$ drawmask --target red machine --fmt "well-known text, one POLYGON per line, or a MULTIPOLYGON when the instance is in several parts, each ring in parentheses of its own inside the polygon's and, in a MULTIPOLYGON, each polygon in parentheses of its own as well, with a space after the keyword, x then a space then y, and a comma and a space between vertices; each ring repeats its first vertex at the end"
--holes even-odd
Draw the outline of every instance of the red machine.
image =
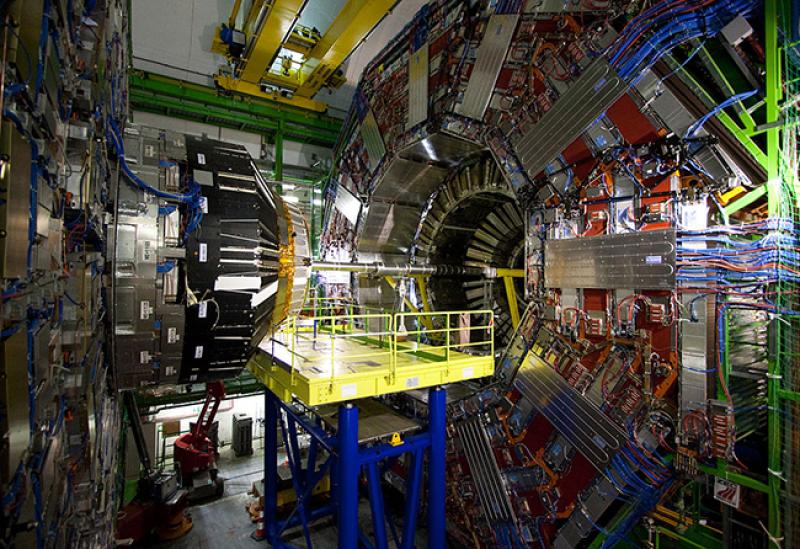
POLYGON ((207 396, 199 416, 191 431, 180 436, 174 443, 174 456, 175 462, 181 474, 181 484, 185 487, 190 489, 190 499, 200 499, 214 495, 219 496, 223 493, 223 480, 217 476, 216 461, 216 445, 209 436, 219 406, 225 395, 225 389, 222 381, 215 381, 207 384, 207 396))

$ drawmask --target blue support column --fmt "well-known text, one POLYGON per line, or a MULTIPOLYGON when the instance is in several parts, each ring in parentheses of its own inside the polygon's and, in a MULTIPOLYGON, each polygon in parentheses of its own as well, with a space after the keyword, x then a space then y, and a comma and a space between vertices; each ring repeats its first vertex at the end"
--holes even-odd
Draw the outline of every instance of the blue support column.
POLYGON ((373 520, 373 525, 375 540, 375 547, 378 549, 388 549, 388 545, 385 516, 383 496, 380 476, 378 472, 378 466, 374 461, 365 466, 367 476, 369 495, 373 520))
POLYGON ((358 549, 358 485, 360 466, 358 439, 358 409, 353 405, 349 403, 339 407, 337 439, 339 453, 337 467, 338 471, 337 480, 339 485, 338 518, 338 549, 358 549))
POLYGON ((401 549, 412 549, 415 545, 415 538, 420 496, 421 484, 423 475, 424 453, 424 448, 409 453, 410 461, 406 483, 406 496, 402 540, 401 549))
POLYGON ((445 462, 446 456, 446 391, 442 388, 434 387, 430 389, 428 402, 430 446, 428 469, 428 547, 445 547, 445 516, 446 476, 445 462))
POLYGON ((276 452, 277 448, 277 428, 279 404, 276 396, 269 390, 265 390, 264 461, 264 493, 263 526, 266 533, 266 539, 271 543, 275 541, 277 536, 277 484, 278 480, 276 452))

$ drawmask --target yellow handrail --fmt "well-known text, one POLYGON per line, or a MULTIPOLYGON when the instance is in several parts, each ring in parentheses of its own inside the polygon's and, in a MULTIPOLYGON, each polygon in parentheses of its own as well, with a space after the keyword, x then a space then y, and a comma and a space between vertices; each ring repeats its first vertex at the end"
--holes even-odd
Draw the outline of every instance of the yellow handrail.
POLYGON ((302 345, 311 345, 316 351, 318 342, 327 341, 330 345, 330 383, 332 388, 335 382, 337 362, 380 357, 388 361, 390 379, 396 378, 400 353, 423 353, 416 356, 435 355, 441 352, 442 359, 448 363, 463 360, 464 356, 453 357, 452 350, 489 346, 490 354, 494 356, 494 331, 493 310, 463 310, 463 311, 409 312, 391 314, 358 314, 305 317, 292 316, 284 323, 274 337, 285 339, 284 344, 291 352, 291 385, 296 383, 295 372, 298 357, 302 358, 302 345), (380 343, 379 350, 366 352, 349 352, 346 348, 337 350, 337 342, 350 338, 376 338, 380 343), (472 320, 467 326, 461 326, 460 315, 481 316, 487 318, 476 325, 472 320), (300 333, 298 329, 298 320, 314 325, 313 333, 307 331, 300 333), (450 336, 452 332, 469 334, 465 341, 450 336), (412 340, 407 347, 398 339, 402 336, 412 340), (328 333, 320 333, 316 328, 321 325, 329 328, 328 333), (410 330, 402 329, 410 320, 416 325, 410 330), (385 336, 388 340, 388 351, 383 344, 385 336), (377 331, 371 326, 376 322, 380 325, 377 331), (423 324, 437 327, 424 329, 423 324), (423 334, 428 337, 423 341, 423 334))
POLYGON ((443 351, 443 359, 449 364, 451 360, 451 349, 489 345, 491 355, 494 356, 494 318, 492 310, 462 310, 460 311, 403 312, 394 314, 395 337, 394 360, 392 366, 392 376, 396 376, 397 356, 401 353, 413 353, 423 351, 435 355, 439 350, 443 351), (413 347, 401 348, 397 343, 397 336, 400 326, 404 326, 409 318, 416 320, 418 326, 425 324, 431 328, 412 330, 406 330, 403 335, 410 336, 418 336, 422 334, 445 334, 445 340, 444 344, 429 343, 426 348, 421 348, 418 340, 413 347), (450 336, 452 332, 472 332, 486 330, 486 337, 475 341, 453 344, 450 336), (458 321, 454 327, 451 321, 452 316, 459 317, 464 314, 475 315, 487 315, 488 319, 484 324, 473 325, 462 327, 458 321), (438 317, 442 320, 444 327, 440 328, 433 328, 434 322, 438 317))

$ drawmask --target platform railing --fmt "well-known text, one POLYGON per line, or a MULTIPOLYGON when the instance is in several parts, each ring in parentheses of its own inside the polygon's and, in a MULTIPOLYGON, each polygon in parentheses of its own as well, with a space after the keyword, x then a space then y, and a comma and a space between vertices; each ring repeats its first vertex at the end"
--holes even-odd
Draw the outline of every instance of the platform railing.
POLYGON ((494 323, 492 310, 465 310, 461 311, 411 312, 391 314, 341 314, 321 316, 291 316, 276 332, 274 339, 288 350, 290 356, 291 386, 296 384, 295 374, 301 364, 308 362, 310 356, 317 356, 313 363, 319 366, 326 362, 330 369, 330 380, 332 384, 338 374, 337 367, 359 361, 373 360, 388 368, 391 376, 395 378, 399 364, 407 362, 403 355, 412 355, 419 360, 443 363, 456 363, 472 350, 482 349, 494 356, 494 323), (354 350, 336 344, 346 340, 355 340, 362 344, 354 350), (453 351, 459 351, 458 359, 453 357, 453 351), (322 352, 325 356, 320 360, 318 355, 322 352))
POLYGON ((354 316, 368 314, 387 314, 386 310, 381 308, 362 305, 349 298, 337 297, 312 297, 307 299, 303 307, 300 311, 297 316, 305 320, 325 318, 325 317, 350 318, 354 316))
POLYGON ((389 314, 354 314, 307 317, 292 316, 283 324, 274 337, 290 351, 291 384, 295 385, 295 373, 301 361, 305 362, 307 354, 320 352, 320 346, 328 346, 330 373, 331 380, 335 379, 337 361, 342 363, 368 359, 378 361, 389 366, 393 361, 393 332, 392 327, 393 317, 389 314), (337 342, 352 338, 364 344, 365 352, 337 349, 337 342), (299 329, 298 322, 305 324, 311 323, 311 331, 299 329))
POLYGON ((466 352, 471 349, 488 348, 490 356, 494 356, 494 314, 492 310, 464 310, 458 311, 412 312, 395 313, 394 318, 393 353, 392 374, 395 374, 399 356, 403 354, 412 354, 421 358, 428 358, 434 361, 452 362, 451 350, 466 352), (469 325, 462 323, 461 318, 469 318, 469 325), (406 327, 410 324, 417 328, 410 330, 406 327), (467 334, 466 342, 459 336, 467 334), (474 323, 476 317, 481 320, 474 323))

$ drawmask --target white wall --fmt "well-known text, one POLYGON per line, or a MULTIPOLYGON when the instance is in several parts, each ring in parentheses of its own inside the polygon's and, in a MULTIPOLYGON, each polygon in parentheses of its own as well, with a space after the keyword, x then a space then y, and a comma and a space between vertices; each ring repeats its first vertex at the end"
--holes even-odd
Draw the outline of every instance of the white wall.
POLYGON ((227 21, 234 0, 133 0, 131 21, 134 67, 160 74, 210 86, 213 82, 211 77, 225 61, 224 57, 211 53, 210 49, 215 30, 223 21, 227 21))
MULTIPOLYGON (((237 413, 244 413, 253 418, 253 438, 261 436, 258 419, 264 419, 264 397, 262 393, 223 401, 215 418, 219 423, 219 429, 218 434, 220 443, 229 446, 232 442, 232 414, 237 413)), ((195 421, 202 409, 203 403, 194 405, 182 406, 160 412, 155 418, 155 433, 161 432, 157 425, 166 422, 180 420, 182 433, 188 431, 191 422, 195 421)), ((254 449, 260 447, 260 442, 253 442, 254 449)), ((172 453, 171 449, 167 449, 168 456, 172 453)), ((168 440, 173 443, 174 438, 168 440)), ((158 443, 160 453, 160 439, 158 443)))

